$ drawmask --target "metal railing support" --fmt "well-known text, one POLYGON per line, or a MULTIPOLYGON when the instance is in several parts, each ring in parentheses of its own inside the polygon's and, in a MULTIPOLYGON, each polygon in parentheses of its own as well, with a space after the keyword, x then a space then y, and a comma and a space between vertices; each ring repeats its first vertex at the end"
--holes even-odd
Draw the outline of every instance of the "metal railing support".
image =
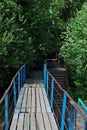
POLYGON ((53 109, 53 105, 54 95, 54 79, 52 79, 51 88, 51 96, 50 103, 51 109, 53 109))
POLYGON ((46 91, 48 97, 48 93, 49 81, 49 74, 47 72, 47 80, 46 91))
POLYGON ((19 97, 20 89, 20 70, 18 73, 18 95, 19 97))
POLYGON ((47 81, 45 80, 47 80, 46 76, 47 76, 46 68, 46 64, 44 64, 44 84, 46 88, 47 81))
POLYGON ((26 79, 26 65, 25 63, 22 67, 21 65, 21 69, 20 67, 19 69, 15 75, 12 79, 12 80, 9 86, 5 92, 0 100, 1 109, 0 114, 0 119, 3 119, 3 113, 4 115, 4 119, 2 124, 1 125, 1 130, 3 127, 3 130, 9 130, 10 126, 9 126, 11 122, 10 123, 13 113, 13 106, 15 110, 16 107, 17 99, 19 95, 21 87, 22 87, 26 79), (12 102, 11 100, 10 103, 9 105, 9 100, 11 99, 13 98, 12 102), (12 113, 12 115, 9 115, 9 113, 12 113), (3 102, 4 100, 4 104, 3 106, 3 102), (10 109, 9 107, 10 104, 10 109))
POLYGON ((24 73, 25 73, 24 69, 24 65, 23 68, 23 85, 25 81, 24 73))
POLYGON ((84 123, 84 130, 87 130, 87 122, 85 120, 84 123))
POLYGON ((74 113, 74 109, 73 107, 70 111, 70 119, 69 126, 69 130, 73 130, 74 126, 74 116, 75 118, 74 113))
POLYGON ((24 64, 24 83, 26 79, 26 64, 24 64))
POLYGON ((15 79, 13 83, 13 88, 14 100, 14 110, 16 107, 16 86, 15 79))
MULTIPOLYGON (((81 105, 85 114, 87 115, 87 107, 79 97, 78 99, 78 105, 80 106, 81 105)), ((85 120, 84 121, 84 130, 86 130, 87 128, 87 124, 85 120)), ((77 116, 78 118, 78 114, 77 112, 77 116)))
POLYGON ((20 70, 21 76, 21 88, 23 84, 23 78, 22 73, 23 75, 22 70, 23 69, 20 70))
POLYGON ((67 97, 66 93, 64 93, 63 100, 62 112, 61 123, 61 130, 64 130, 65 119, 66 109, 67 97))
POLYGON ((5 130, 8 130, 9 125, 8 118, 8 93, 7 91, 5 98, 5 130))
POLYGON ((85 130, 87 130, 87 122, 85 122, 85 130))

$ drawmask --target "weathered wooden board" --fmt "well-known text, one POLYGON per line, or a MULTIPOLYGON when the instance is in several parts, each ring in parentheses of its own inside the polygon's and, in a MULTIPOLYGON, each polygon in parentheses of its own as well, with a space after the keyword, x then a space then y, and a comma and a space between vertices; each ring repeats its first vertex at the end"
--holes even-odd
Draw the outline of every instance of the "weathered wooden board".
POLYGON ((17 126, 17 130, 23 130, 24 120, 24 113, 20 113, 19 116, 19 118, 17 126))
POLYGON ((16 113, 14 113, 13 119, 11 125, 10 130, 16 130, 16 128, 18 121, 17 123, 18 119, 18 112, 16 113))
POLYGON ((27 80, 27 81, 24 86, 24 87, 21 88, 19 96, 16 107, 13 117, 12 122, 10 128, 10 130, 58 130, 55 120, 55 119, 52 112, 51 111, 51 110, 48 99, 47 98, 47 97, 43 83, 42 79, 40 82, 39 77, 38 78, 36 74, 35 77, 36 75, 36 79, 27 80))
POLYGON ((37 130, 45 130, 43 117, 42 114, 43 113, 36 113, 36 120, 37 126, 37 130))

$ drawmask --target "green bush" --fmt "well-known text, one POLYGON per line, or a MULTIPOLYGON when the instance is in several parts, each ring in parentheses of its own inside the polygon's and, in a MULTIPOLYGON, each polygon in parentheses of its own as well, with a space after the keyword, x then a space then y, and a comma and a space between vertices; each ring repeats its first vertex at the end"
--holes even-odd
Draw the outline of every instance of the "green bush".
POLYGON ((74 96, 76 97, 80 97, 85 98, 87 95, 87 3, 85 3, 82 8, 81 11, 77 12, 77 14, 75 18, 72 18, 68 25, 66 29, 66 33, 65 31, 62 36, 65 38, 64 43, 61 49, 60 54, 65 57, 66 61, 67 61, 68 67, 70 71, 71 75, 70 74, 71 78, 71 82, 70 80, 71 83, 73 81, 75 86, 77 87, 72 86, 72 88, 74 92, 74 96))

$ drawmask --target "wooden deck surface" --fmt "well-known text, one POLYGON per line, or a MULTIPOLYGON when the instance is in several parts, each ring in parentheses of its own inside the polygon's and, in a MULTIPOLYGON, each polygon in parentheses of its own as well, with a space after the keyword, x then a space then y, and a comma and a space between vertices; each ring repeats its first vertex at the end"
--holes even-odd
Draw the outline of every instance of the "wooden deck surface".
POLYGON ((51 111, 50 107, 46 94, 44 87, 43 81, 41 79, 39 75, 41 74, 38 72, 40 74, 35 75, 35 77, 31 79, 27 80, 23 87, 21 89, 19 97, 17 103, 15 111, 13 117, 12 122, 10 128, 10 130, 58 130, 53 114, 51 111))

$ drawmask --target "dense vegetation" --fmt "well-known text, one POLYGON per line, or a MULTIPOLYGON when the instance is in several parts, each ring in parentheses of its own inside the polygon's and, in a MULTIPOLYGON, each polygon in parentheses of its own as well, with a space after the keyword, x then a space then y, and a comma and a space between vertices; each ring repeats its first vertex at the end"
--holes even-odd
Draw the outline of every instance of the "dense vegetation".
POLYGON ((20 66, 26 62, 30 65, 30 67, 42 68, 43 66, 44 59, 45 59, 50 55, 52 55, 60 52, 60 54, 64 56, 66 59, 70 74, 70 81, 72 81, 71 87, 75 86, 77 90, 80 89, 79 93, 74 95, 81 96, 86 93, 87 77, 87 63, 86 59, 87 51, 87 38, 86 40, 87 32, 87 24, 86 26, 87 21, 86 16, 87 18, 87 4, 85 4, 85 0, 65 0, 51 0, 47 1, 39 0, 1 0, 0 5, 0 64, 0 87, 6 89, 12 77, 16 71, 20 66), (78 10, 82 10, 79 13, 78 10), (84 87, 84 91, 82 91, 83 89, 82 88, 84 87), (84 6, 82 7, 83 3, 84 6))
POLYGON ((64 39, 64 43, 61 49, 61 53, 65 58, 67 62, 69 70, 70 70, 70 76, 71 74, 70 78, 71 78, 70 80, 73 84, 73 86, 76 86, 72 88, 74 92, 74 98, 75 96, 77 97, 81 97, 83 98, 87 96, 87 3, 82 7, 81 11, 79 11, 75 17, 76 18, 72 18, 68 24, 66 28, 66 32, 63 34, 65 38, 64 39))

